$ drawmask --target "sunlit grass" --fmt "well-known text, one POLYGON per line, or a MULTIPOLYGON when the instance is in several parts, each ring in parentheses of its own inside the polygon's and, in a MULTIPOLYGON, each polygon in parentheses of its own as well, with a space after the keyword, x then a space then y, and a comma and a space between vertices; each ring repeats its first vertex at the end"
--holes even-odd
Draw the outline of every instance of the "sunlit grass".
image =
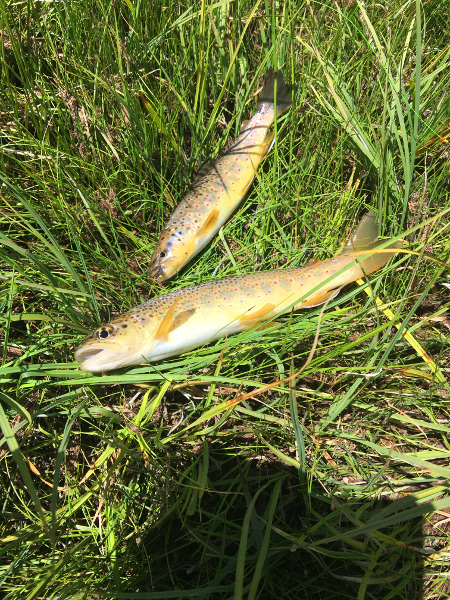
POLYGON ((427 256, 449 263, 449 111, 450 10, 445 2, 371 4, 295 2, 110 3, 99 1, 75 3, 56 2, 0 4, 2 79, 0 94, 1 153, 0 294, 3 344, 0 386, 2 444, 0 585, 6 598, 330 598, 445 598, 449 549, 446 520, 449 506, 449 270, 427 256), (415 254, 399 255, 363 284, 348 286, 329 305, 283 316, 274 328, 244 332, 158 364, 143 365, 101 375, 80 372, 72 357, 76 344, 97 325, 152 296, 212 278, 305 263, 335 255, 363 212, 376 209, 384 237, 403 236, 415 254), (202 163, 224 151, 256 106, 256 93, 270 65, 299 87, 292 110, 278 121, 275 147, 262 166, 244 203, 212 243, 175 279, 160 287, 148 277, 149 260, 160 230, 202 163))

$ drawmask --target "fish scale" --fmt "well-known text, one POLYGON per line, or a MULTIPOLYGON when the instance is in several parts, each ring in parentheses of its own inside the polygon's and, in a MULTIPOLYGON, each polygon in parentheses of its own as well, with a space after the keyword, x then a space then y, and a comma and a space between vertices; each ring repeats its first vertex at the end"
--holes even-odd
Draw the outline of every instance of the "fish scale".
POLYGON ((384 265, 392 255, 392 250, 370 253, 377 244, 377 229, 374 213, 369 213, 361 221, 344 250, 336 257, 325 261, 298 267, 240 275, 207 282, 174 291, 156 298, 151 299, 96 330, 79 346, 74 357, 81 362, 81 369, 87 371, 104 371, 120 367, 165 359, 201 346, 212 340, 258 326, 272 326, 271 320, 278 314, 291 308, 295 310, 319 305, 336 296, 341 287, 374 271, 384 265), (369 253, 356 261, 354 251, 369 253))
POLYGON ((174 275, 209 242, 241 202, 254 178, 257 168, 269 150, 273 139, 273 134, 269 131, 275 119, 275 113, 279 116, 291 106, 293 88, 285 84, 282 74, 270 71, 263 87, 255 115, 246 123, 238 137, 226 154, 213 163, 209 171, 196 180, 191 190, 180 203, 170 218, 161 234, 151 259, 150 275, 160 281, 168 279, 174 275), (275 86, 277 95, 276 110, 274 95, 275 86))

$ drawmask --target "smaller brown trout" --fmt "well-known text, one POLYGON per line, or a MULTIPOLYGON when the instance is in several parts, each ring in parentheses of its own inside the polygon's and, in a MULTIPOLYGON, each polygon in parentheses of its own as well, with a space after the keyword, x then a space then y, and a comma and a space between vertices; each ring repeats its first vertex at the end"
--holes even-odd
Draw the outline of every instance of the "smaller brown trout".
MULTIPOLYGON (((254 273, 215 280, 171 292, 162 296, 151 299, 99 328, 84 340, 75 352, 75 359, 79 361, 81 370, 95 372, 103 371, 160 360, 183 353, 203 345, 215 339, 258 326, 291 307, 295 310, 319 305, 336 296, 342 287, 382 267, 393 254, 392 250, 369 254, 377 245, 377 229, 374 213, 368 213, 361 221, 341 253, 334 258, 301 267, 254 273), (357 259, 354 252, 364 252, 357 259)), ((394 242, 389 248, 399 247, 394 242)))
POLYGON ((232 146, 205 174, 198 177, 191 189, 175 210, 161 234, 151 260, 150 275, 161 281, 168 279, 180 271, 213 237, 241 202, 254 178, 257 168, 271 147, 274 134, 269 130, 275 119, 275 86, 276 88, 276 115, 280 116, 291 107, 293 88, 286 85, 281 72, 275 73, 270 69, 260 95, 255 115, 246 123, 232 146))

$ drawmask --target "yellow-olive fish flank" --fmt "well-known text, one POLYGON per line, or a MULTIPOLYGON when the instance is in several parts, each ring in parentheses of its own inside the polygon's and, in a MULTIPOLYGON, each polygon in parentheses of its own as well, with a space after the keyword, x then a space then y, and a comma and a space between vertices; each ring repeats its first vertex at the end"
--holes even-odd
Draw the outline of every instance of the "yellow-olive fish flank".
POLYGON ((361 221, 344 249, 337 257, 301 267, 261 272, 215 280, 175 291, 148 301, 99 328, 83 341, 75 353, 75 359, 79 361, 81 370, 97 372, 164 359, 193 349, 215 339, 251 328, 268 320, 292 306, 296 309, 316 306, 334 297, 342 287, 382 267, 392 255, 392 251, 369 253, 377 244, 377 229, 374 213, 368 213, 361 221), (367 254, 355 259, 353 253, 367 250, 367 254), (312 292, 323 281, 323 286, 312 292))
POLYGON ((168 279, 174 275, 209 242, 241 202, 247 191, 262 160, 269 150, 273 139, 273 133, 269 131, 275 119, 275 87, 276 89, 276 113, 278 117, 290 108, 292 100, 293 88, 286 85, 281 72, 275 73, 270 70, 260 95, 256 113, 244 126, 235 142, 225 155, 215 161, 209 171, 198 177, 191 190, 175 210, 161 234, 151 260, 150 275, 160 281, 168 279))

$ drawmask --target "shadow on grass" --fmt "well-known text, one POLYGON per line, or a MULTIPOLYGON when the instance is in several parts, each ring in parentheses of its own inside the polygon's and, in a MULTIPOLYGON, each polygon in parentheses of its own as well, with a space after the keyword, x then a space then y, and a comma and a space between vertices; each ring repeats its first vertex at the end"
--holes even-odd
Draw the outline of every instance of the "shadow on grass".
POLYGON ((299 482, 298 472, 278 462, 229 456, 225 446, 208 457, 215 468, 210 470, 207 491, 194 490, 170 517, 162 519, 161 526, 143 534, 139 541, 141 562, 136 561, 127 586, 117 593, 116 598, 250 598, 295 600, 300 599, 391 599, 417 600, 427 597, 424 593, 424 558, 435 550, 424 547, 423 517, 403 521, 402 511, 407 510, 408 496, 393 494, 374 499, 375 492, 364 495, 358 490, 358 500, 352 499, 352 483, 345 484, 336 495, 327 490, 316 480, 299 482), (380 528, 376 524, 385 522, 387 526, 380 528))

